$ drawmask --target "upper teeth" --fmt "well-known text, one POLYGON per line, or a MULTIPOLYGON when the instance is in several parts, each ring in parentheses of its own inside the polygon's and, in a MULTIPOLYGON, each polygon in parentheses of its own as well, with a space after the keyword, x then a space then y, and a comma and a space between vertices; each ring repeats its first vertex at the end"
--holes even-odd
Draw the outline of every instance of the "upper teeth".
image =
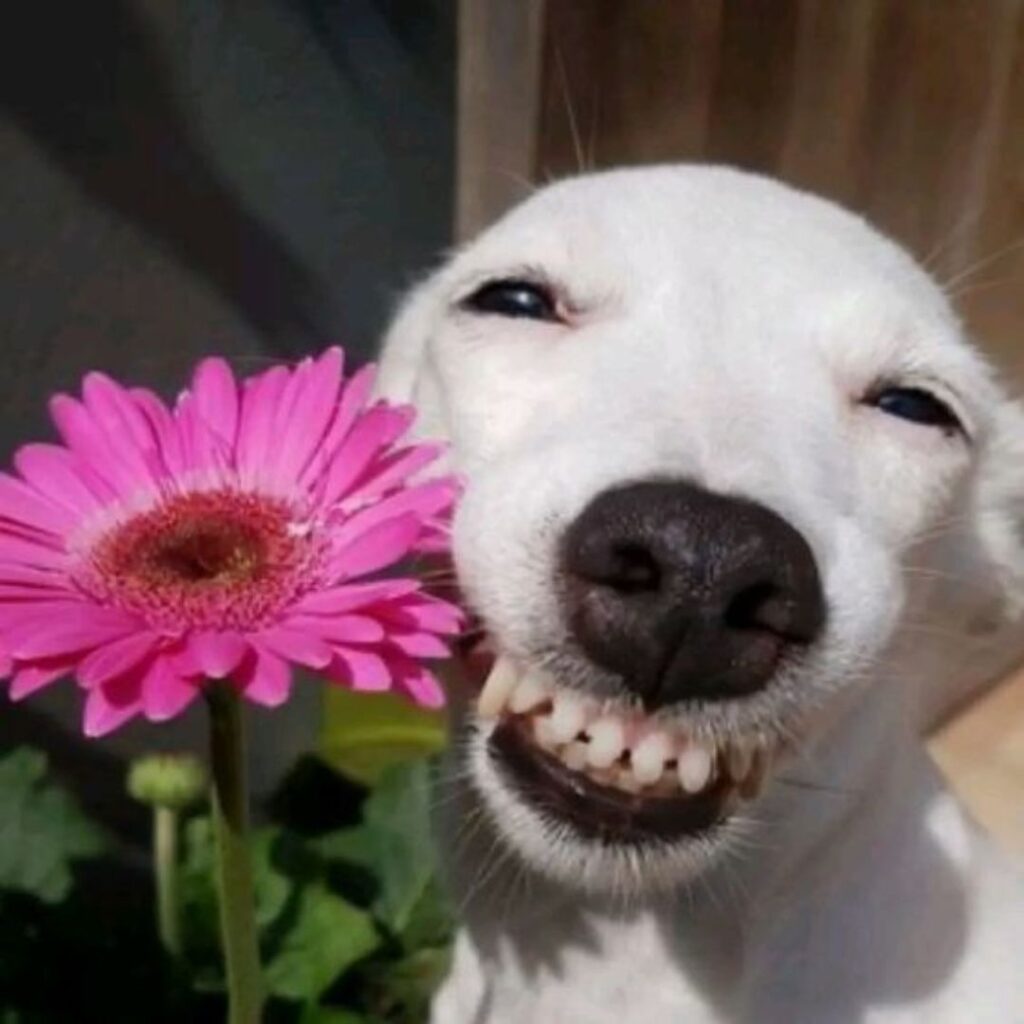
POLYGON ((671 792, 674 787, 692 795, 707 789, 720 771, 727 771, 741 795, 750 798, 758 793, 769 764, 771 751, 752 742, 731 741, 719 747, 681 734, 670 725, 651 728, 655 723, 635 714, 611 712, 594 700, 556 686, 539 674, 522 675, 508 658, 498 658, 478 698, 478 713, 484 719, 496 719, 506 712, 530 717, 531 732, 538 745, 555 753, 571 770, 584 771, 602 783, 612 785, 631 793, 654 787, 656 792, 671 792))

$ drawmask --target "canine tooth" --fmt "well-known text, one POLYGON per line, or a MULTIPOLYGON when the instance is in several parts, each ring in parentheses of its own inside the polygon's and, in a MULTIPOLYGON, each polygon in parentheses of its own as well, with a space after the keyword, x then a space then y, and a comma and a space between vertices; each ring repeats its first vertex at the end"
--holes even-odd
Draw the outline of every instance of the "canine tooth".
POLYGON ((564 747, 560 754, 561 759, 566 766, 575 771, 581 771, 586 767, 588 745, 582 742, 573 742, 564 747))
POLYGON ((519 675, 511 661, 506 658, 499 658, 493 667, 479 695, 477 706, 478 713, 485 718, 494 718, 500 715, 519 680, 519 675))
POLYGON ((712 754, 705 746, 695 743, 690 743, 679 753, 677 769, 680 785, 685 792, 695 794, 704 789, 712 775, 712 754))
POLYGON ((589 765, 601 769, 610 767, 622 754, 624 747, 624 730, 621 722, 614 718, 603 718, 591 725, 588 730, 590 738, 587 757, 589 765))
POLYGON ((510 710, 516 714, 522 714, 541 704, 548 696, 548 691, 544 683, 535 676, 528 676, 521 680, 512 693, 509 702, 510 710))
POLYGON ((559 743, 568 743, 574 740, 586 724, 587 714, 584 703, 573 694, 563 692, 555 696, 551 722, 553 732, 559 743))
POLYGON ((749 772, 753 762, 753 750, 749 745, 741 741, 735 741, 727 747, 726 759, 729 773, 734 781, 741 782, 749 772))
POLYGON ((644 785, 656 783, 663 773, 665 762, 672 755, 672 742, 665 733, 654 732, 647 735, 631 752, 630 762, 637 781, 644 785))
POLYGON ((762 788, 768 769, 770 761, 770 756, 767 750, 759 748, 754 751, 751 769, 739 786, 739 793, 745 799, 753 799, 758 796, 762 788))

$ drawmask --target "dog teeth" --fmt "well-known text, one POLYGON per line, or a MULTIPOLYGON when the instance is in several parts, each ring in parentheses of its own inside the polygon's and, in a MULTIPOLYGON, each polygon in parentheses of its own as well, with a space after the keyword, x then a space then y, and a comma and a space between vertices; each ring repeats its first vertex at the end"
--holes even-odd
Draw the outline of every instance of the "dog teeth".
POLYGON ((608 768, 621 757, 625 746, 625 737, 623 724, 615 718, 602 718, 588 728, 589 738, 587 762, 590 766, 600 769, 608 768))
POLYGON ((573 742, 564 747, 560 753, 560 758, 567 767, 574 771, 583 771, 587 764, 588 744, 581 742, 573 742))
POLYGON ((523 714, 530 711, 548 699, 549 695, 548 689, 542 681, 536 676, 527 676, 518 683, 511 695, 509 702, 509 708, 515 714, 523 714))
POLYGON ((511 661, 506 658, 499 658, 493 667, 483 687, 478 699, 477 710, 482 718, 498 718, 519 682, 519 675, 511 661))
POLYGON ((561 744, 554 733, 552 720, 550 715, 541 715, 533 718, 533 731, 534 737, 539 746, 545 749, 552 750, 556 749, 561 744))
POLYGON ((677 770, 680 783, 683 790, 690 794, 697 794, 706 787, 712 775, 713 755, 705 746, 695 743, 691 743, 683 748, 678 757, 677 770))
POLYGON ((588 715, 583 701, 574 694, 563 692, 556 695, 551 716, 551 728, 559 743, 568 743, 575 740, 586 724, 588 715))
POLYGON ((630 767, 621 767, 613 773, 613 786, 628 793, 638 793, 643 789, 644 784, 638 777, 634 769, 630 767))
POLYGON ((669 736, 661 731, 648 734, 632 751, 630 761, 633 773, 637 781, 643 786, 652 785, 660 779, 664 771, 665 763, 672 755, 672 742, 669 736))
POLYGON ((716 749, 707 742, 695 742, 630 712, 621 717, 607 713, 595 720, 595 702, 570 690, 557 689, 543 674, 523 675, 509 657, 498 657, 482 688, 476 705, 480 718, 495 720, 506 712, 527 717, 526 724, 537 746, 555 755, 571 770, 587 774, 593 781, 633 794, 644 792, 657 796, 671 796, 681 791, 692 796, 706 790, 718 772, 726 772, 730 782, 726 812, 740 799, 753 800, 760 794, 773 759, 773 749, 750 737, 730 740, 716 749))
POLYGON ((740 796, 747 800, 754 799, 760 794, 771 760, 769 752, 762 748, 758 748, 753 752, 751 768, 745 778, 740 782, 738 787, 740 796))

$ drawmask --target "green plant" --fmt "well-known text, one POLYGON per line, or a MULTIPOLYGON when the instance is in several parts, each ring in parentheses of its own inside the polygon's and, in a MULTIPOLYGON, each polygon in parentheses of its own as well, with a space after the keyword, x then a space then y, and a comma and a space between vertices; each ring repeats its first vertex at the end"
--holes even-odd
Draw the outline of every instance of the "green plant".
MULTIPOLYGON (((271 804, 271 820, 253 833, 249 846, 256 894, 256 922, 269 995, 266 1017, 271 1024, 418 1024, 426 1018, 428 1001, 448 963, 451 918, 438 882, 429 825, 432 760, 421 758, 403 762, 383 756, 379 781, 372 789, 346 781, 315 758, 301 762, 271 804), (321 817, 312 828, 295 810, 318 807, 321 817)), ((224 977, 219 951, 213 822, 203 808, 183 823, 180 871, 183 952, 179 961, 168 957, 157 942, 150 920, 151 879, 122 862, 66 792, 46 777, 45 756, 23 748, 0 759, 0 806, 7 837, 16 823, 19 842, 3 844, 0 862, 0 1020, 5 1024, 54 1024, 68 1020, 66 997, 74 991, 76 1022, 137 1022, 142 1005, 153 1024, 186 1019, 197 1024, 223 1019, 224 977), (62 973, 59 991, 46 981, 56 969, 62 973)))

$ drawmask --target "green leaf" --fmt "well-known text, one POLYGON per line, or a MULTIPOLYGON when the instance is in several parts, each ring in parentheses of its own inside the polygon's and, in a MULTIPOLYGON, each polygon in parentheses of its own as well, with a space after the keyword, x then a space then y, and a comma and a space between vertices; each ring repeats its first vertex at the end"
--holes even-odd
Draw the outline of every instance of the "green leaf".
POLYGON ((401 940, 405 949, 410 952, 425 947, 444 947, 452 940, 455 924, 451 904, 435 875, 426 886, 411 912, 408 920, 401 934, 401 940))
POLYGON ((28 893, 48 903, 59 903, 68 893, 72 885, 71 865, 74 860, 96 856, 106 847, 102 832, 81 811, 70 795, 47 779, 47 759, 45 753, 22 746, 0 759, 0 888, 28 893))
POLYGON ((346 969, 378 948, 380 940, 372 921, 368 915, 332 893, 322 883, 305 887, 300 897, 294 922, 282 939, 278 950, 266 968, 265 976, 270 993, 286 999, 308 1001, 318 999, 346 969))
POLYGON ((333 687, 326 690, 324 724, 321 747, 323 757, 336 769, 366 785, 374 785, 389 768, 397 764, 436 753, 443 748, 445 740, 445 721, 442 713, 423 709, 395 695, 362 693, 333 687))
MULTIPOLYGON (((393 767, 386 772, 364 805, 364 821, 362 825, 330 834, 317 842, 317 850, 326 858, 354 864, 371 872, 380 888, 372 911, 394 934, 399 935, 409 926, 415 911, 427 898, 428 889, 433 891, 436 863, 430 819, 431 785, 430 764, 423 760, 393 767)), ((436 889, 432 898, 439 903, 436 889)), ((424 907, 424 914, 430 914, 430 908, 424 907)))

